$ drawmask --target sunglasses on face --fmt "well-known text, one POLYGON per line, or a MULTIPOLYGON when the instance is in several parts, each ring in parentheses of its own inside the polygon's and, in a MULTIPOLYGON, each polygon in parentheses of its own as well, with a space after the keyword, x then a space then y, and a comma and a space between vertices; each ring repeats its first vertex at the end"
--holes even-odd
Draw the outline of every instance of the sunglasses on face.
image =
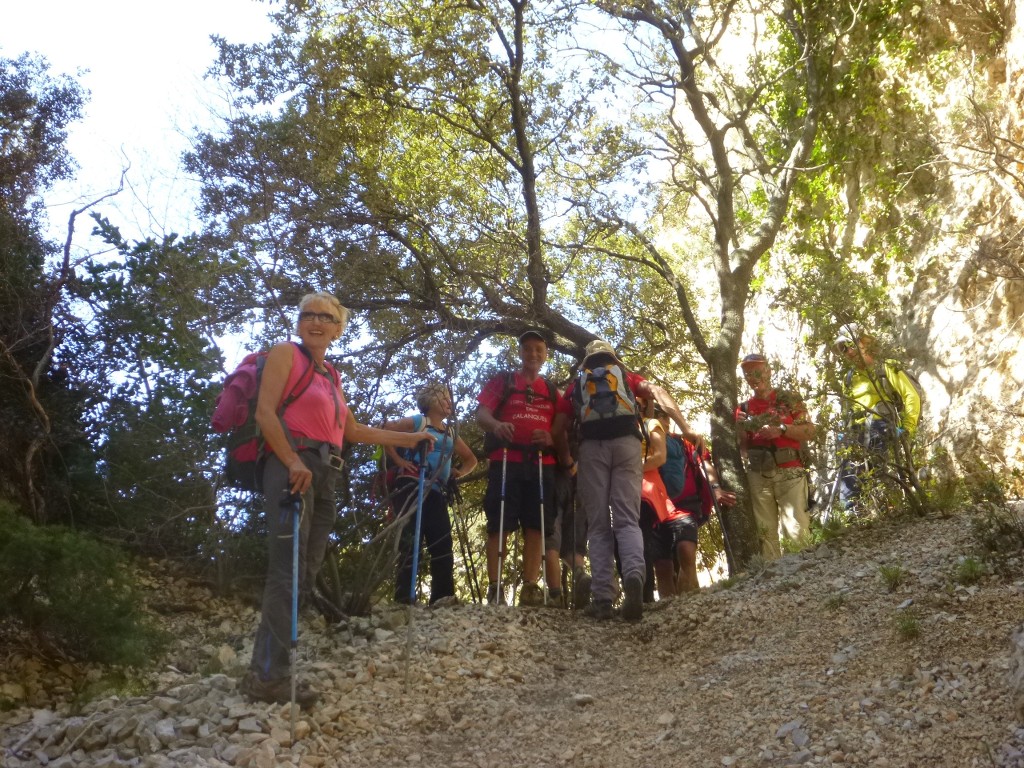
POLYGON ((326 324, 340 324, 340 321, 333 315, 329 313, 320 313, 308 311, 304 311, 299 313, 299 320, 309 322, 316 320, 326 324))

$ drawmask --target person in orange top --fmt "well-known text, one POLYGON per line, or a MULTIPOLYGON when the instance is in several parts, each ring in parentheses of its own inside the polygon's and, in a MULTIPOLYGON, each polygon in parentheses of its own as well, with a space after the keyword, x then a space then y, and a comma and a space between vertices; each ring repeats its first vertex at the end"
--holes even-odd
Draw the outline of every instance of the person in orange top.
POLYGON ((696 446, 678 434, 671 432, 669 415, 655 402, 654 413, 664 435, 664 460, 658 468, 668 501, 656 527, 653 545, 659 593, 666 596, 699 589, 696 563, 699 529, 711 516, 715 502, 723 506, 733 506, 736 501, 736 494, 721 488, 717 471, 706 448, 696 446), (675 573, 673 559, 679 562, 679 572, 675 573))
POLYGON ((762 544, 762 555, 773 559, 781 556, 780 537, 796 542, 801 540, 809 531, 807 472, 800 457, 800 447, 815 436, 815 426, 809 419, 802 399, 776 391, 772 385, 770 365, 762 354, 749 354, 741 361, 743 376, 753 392, 753 397, 739 405, 735 416, 740 425, 740 452, 746 466, 754 514, 762 544))

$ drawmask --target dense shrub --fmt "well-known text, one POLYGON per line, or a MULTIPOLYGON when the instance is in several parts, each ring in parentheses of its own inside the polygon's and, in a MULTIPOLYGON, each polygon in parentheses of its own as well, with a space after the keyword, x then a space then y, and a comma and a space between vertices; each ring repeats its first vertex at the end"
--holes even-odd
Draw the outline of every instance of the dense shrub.
POLYGON ((123 555, 113 547, 63 527, 39 527, 14 512, 10 505, 0 499, 0 618, 21 622, 37 639, 42 648, 50 647, 75 659, 123 665, 143 666, 162 650, 165 638, 147 622, 123 555))

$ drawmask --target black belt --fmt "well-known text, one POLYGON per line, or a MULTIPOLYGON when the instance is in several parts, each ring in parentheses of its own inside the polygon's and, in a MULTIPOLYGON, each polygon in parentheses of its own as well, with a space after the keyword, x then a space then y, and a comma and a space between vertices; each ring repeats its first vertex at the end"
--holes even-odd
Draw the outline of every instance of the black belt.
POLYGON ((313 440, 305 437, 296 437, 294 440, 296 452, 305 450, 317 452, 320 456, 322 461, 334 469, 339 470, 344 466, 341 448, 329 442, 313 440))

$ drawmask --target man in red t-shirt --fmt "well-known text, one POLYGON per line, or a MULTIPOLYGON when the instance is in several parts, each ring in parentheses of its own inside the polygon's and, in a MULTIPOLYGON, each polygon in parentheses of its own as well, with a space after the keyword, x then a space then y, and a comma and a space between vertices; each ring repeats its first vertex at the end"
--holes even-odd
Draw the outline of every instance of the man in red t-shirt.
POLYGON ((762 544, 762 554, 770 559, 781 556, 780 537, 797 543, 809 532, 808 497, 808 477, 800 456, 801 445, 815 437, 815 426, 809 419, 802 399, 791 394, 777 392, 771 384, 771 370, 766 358, 760 354, 749 354, 742 360, 741 367, 745 380, 753 391, 753 397, 741 404, 735 414, 740 426, 740 452, 746 465, 753 510, 762 544))
MULTIPOLYGON (((523 605, 541 605, 545 597, 538 583, 544 545, 541 535, 540 505, 543 500, 545 534, 554 532, 555 512, 553 493, 555 459, 551 429, 558 392, 548 390, 555 386, 539 374, 547 359, 547 340, 539 330, 528 330, 519 337, 520 368, 512 373, 500 373, 489 380, 478 397, 477 419, 482 428, 493 436, 498 445, 489 452, 488 484, 484 501, 487 526, 486 556, 489 584, 488 603, 503 603, 503 596, 497 593, 500 562, 499 549, 505 550, 508 534, 521 527, 524 533, 523 580, 519 601, 523 605), (543 469, 538 478, 538 452, 543 469), (506 540, 499 542, 499 529, 506 540)), ((548 568, 546 581, 550 587, 560 583, 557 558, 554 558, 554 578, 548 568)))

